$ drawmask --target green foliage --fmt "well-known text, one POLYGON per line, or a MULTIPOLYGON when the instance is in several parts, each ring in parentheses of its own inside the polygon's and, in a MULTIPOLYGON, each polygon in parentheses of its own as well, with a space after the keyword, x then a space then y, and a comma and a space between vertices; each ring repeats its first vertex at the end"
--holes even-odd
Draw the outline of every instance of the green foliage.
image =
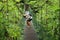
POLYGON ((59 18, 58 20, 59 16, 59 7, 60 9, 59 4, 59 0, 51 0, 45 1, 47 0, 23 0, 22 2, 23 2, 23 1, 25 2, 23 3, 21 3, 21 1, 22 0, 7 0, 9 1, 5 0, 0 0, 0 32, 1 36, 0 34, 0 40, 3 40, 10 39, 8 38, 12 39, 14 36, 14 38, 13 40, 15 40, 16 39, 15 36, 16 38, 17 36, 17 40, 23 40, 23 35, 24 21, 23 16, 22 16, 24 12, 24 4, 25 3, 28 4, 30 5, 30 9, 31 13, 33 16, 33 24, 38 36, 39 40, 58 40, 60 36, 59 35, 60 31, 59 33, 59 25, 60 27, 59 22, 59 18), (7 39, 5 33, 7 31, 9 38, 7 36, 7 39), (12 38, 10 38, 10 37, 12 37, 12 38))

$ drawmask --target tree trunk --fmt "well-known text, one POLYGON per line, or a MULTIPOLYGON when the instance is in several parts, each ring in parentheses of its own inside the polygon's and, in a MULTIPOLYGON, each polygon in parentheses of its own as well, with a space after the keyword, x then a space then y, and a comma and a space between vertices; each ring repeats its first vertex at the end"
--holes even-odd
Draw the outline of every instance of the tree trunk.
POLYGON ((31 26, 28 27, 27 25, 24 29, 24 40, 38 40, 37 35, 33 27, 31 26))

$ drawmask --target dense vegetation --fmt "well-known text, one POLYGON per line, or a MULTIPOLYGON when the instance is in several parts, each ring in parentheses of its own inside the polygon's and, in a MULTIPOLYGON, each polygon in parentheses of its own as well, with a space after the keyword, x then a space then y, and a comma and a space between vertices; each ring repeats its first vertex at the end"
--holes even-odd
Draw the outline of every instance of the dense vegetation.
POLYGON ((23 40, 23 31, 25 26, 24 22, 25 24, 25 21, 23 17, 24 11, 24 3, 31 5, 30 6, 30 11, 33 16, 33 24, 37 34, 38 34, 38 36, 39 40, 59 40, 60 38, 60 33, 59 35, 60 31, 59 32, 60 28, 60 22, 59 24, 60 20, 59 22, 60 18, 59 14, 60 16, 59 12, 60 14, 59 10, 60 12, 60 9, 59 4, 60 6, 59 1, 60 0, 0 0, 0 40, 23 40))

